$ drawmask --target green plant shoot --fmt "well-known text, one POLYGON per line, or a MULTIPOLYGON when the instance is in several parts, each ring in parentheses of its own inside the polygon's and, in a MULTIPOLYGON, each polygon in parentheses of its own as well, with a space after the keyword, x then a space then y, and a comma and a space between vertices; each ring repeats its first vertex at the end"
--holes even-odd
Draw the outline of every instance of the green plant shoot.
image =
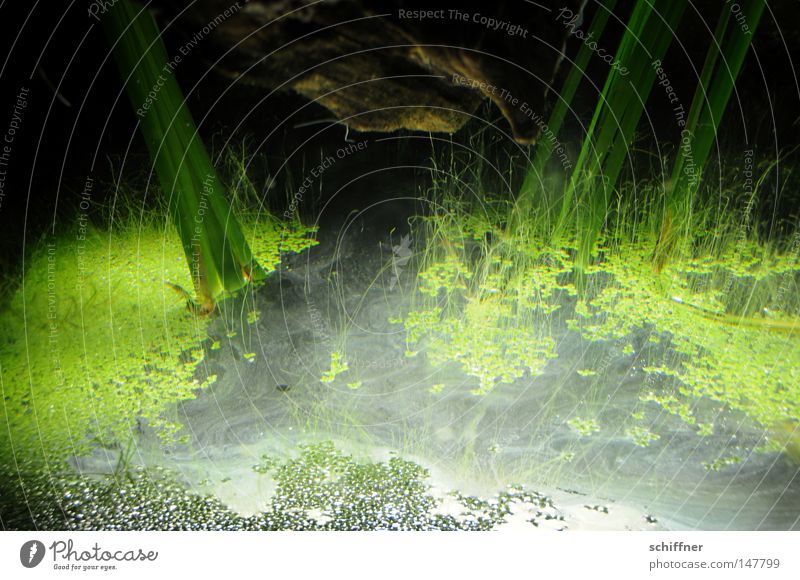
POLYGON ((224 188, 200 138, 173 71, 175 64, 169 60, 156 22, 147 10, 128 0, 119 0, 103 18, 103 27, 124 80, 126 91, 139 118, 139 125, 163 191, 168 196, 170 213, 179 233, 191 273, 197 298, 197 309, 205 314, 211 312, 220 298, 240 290, 250 281, 261 279, 266 275, 254 259, 250 248, 224 194, 224 188))

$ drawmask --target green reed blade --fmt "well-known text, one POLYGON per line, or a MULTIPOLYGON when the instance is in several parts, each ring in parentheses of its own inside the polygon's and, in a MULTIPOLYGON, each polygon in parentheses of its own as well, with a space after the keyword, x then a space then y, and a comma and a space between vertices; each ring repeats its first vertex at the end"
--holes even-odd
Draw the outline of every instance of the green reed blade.
POLYGON ((570 223, 575 223, 578 239, 576 266, 580 272, 588 265, 606 219, 611 195, 628 154, 637 127, 656 77, 653 61, 662 59, 672 40, 687 4, 686 0, 674 1, 660 0, 652 3, 639 1, 634 7, 616 53, 627 69, 626 75, 614 67, 610 70, 582 146, 579 157, 564 196, 555 237, 557 240, 570 223))
MULTIPOLYGON (((553 151, 553 144, 547 139, 543 139, 536 146, 533 161, 524 178, 514 210, 513 229, 517 231, 528 226, 526 218, 535 207, 542 208, 549 214, 550 206, 554 203, 543 186, 542 178, 545 166, 553 151)), ((584 78, 589 61, 594 52, 589 48, 588 43, 583 42, 571 66, 561 89, 556 96, 556 100, 546 126, 553 135, 559 135, 564 120, 580 84, 584 78)), ((599 41, 609 18, 618 0, 607 0, 598 7, 587 32, 587 36, 599 41)))
POLYGON ((672 171, 672 187, 668 190, 659 238, 654 253, 654 267, 658 270, 662 269, 678 246, 680 239, 688 237, 691 228, 690 219, 692 201, 700 185, 702 171, 707 161, 720 124, 745 57, 765 6, 765 0, 744 0, 734 5, 742 8, 735 18, 732 13, 733 5, 726 3, 723 7, 701 74, 693 99, 684 133, 689 137, 680 149, 672 171))
POLYGON ((169 197, 170 213, 179 233, 192 274, 198 299, 202 308, 207 311, 225 294, 236 292, 253 279, 263 278, 264 273, 255 262, 248 244, 225 196, 225 190, 207 153, 174 75, 156 22, 147 10, 128 0, 120 0, 103 16, 103 27, 122 75, 129 98, 139 118, 139 124, 162 188, 169 197))

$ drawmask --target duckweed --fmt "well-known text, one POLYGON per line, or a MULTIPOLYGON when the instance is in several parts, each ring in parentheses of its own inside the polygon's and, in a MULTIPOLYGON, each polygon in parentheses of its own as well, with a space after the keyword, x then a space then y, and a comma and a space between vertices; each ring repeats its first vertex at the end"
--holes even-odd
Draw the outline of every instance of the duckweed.
MULTIPOLYGON (((191 288, 192 282, 178 235, 155 224, 103 233, 98 231, 46 243, 29 259, 23 282, 0 317, 1 378, 5 403, 2 420, 7 426, 0 438, 0 454, 5 462, 11 451, 56 464, 69 456, 82 454, 92 445, 120 446, 144 423, 156 428, 164 439, 174 439, 182 429, 173 407, 176 402, 193 398, 195 391, 211 384, 217 377, 201 372, 206 348, 219 349, 219 342, 208 343, 208 317, 200 317, 187 308, 185 295, 174 291, 173 286, 191 288)), ((278 265, 282 252, 300 251, 316 243, 307 237, 312 229, 267 222, 244 221, 254 254, 268 273, 278 265)))
MULTIPOLYGON (((710 226, 699 239, 703 242, 674 257, 659 270, 652 264, 655 240, 645 233, 632 240, 624 219, 598 239, 590 264, 575 273, 576 234, 563 233, 559 238, 527 239, 504 230, 502 218, 445 197, 441 213, 421 220, 432 242, 421 262, 415 305, 403 319, 408 350, 423 352, 434 365, 456 363, 478 383, 470 392, 485 396, 500 384, 510 384, 527 375, 535 378, 558 353, 556 345, 567 333, 577 333, 585 342, 615 345, 617 357, 632 357, 631 372, 644 372, 640 400, 679 418, 702 437, 713 433, 714 414, 725 408, 746 414, 754 423, 768 429, 800 417, 800 346, 795 337, 800 328, 800 295, 796 290, 800 267, 795 255, 749 237, 732 237, 723 219, 715 231, 710 226), (717 406, 698 406, 699 400, 711 401, 717 406)), ((658 435, 634 427, 628 435, 637 445, 653 442, 658 435)), ((578 377, 591 377, 609 366, 599 367, 578 368, 578 377)), ((593 432, 591 425, 580 423, 581 434, 593 432)))
POLYGON ((589 418, 575 417, 567 421, 567 425, 574 431, 580 435, 586 437, 593 435, 600 431, 600 425, 595 419, 589 418))
POLYGON ((343 353, 334 350, 331 354, 330 368, 322 374, 320 381, 324 383, 329 383, 334 381, 337 375, 345 372, 349 370, 349 367, 343 353))

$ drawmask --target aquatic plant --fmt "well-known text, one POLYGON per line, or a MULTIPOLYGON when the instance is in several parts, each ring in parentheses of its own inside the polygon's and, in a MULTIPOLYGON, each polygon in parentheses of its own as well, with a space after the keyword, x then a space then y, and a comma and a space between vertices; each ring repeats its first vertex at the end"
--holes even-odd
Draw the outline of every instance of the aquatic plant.
MULTIPOLYGON (((179 239, 164 215, 117 225, 112 233, 83 226, 75 235, 43 243, 29 259, 25 276, 0 316, 0 383, 5 404, 0 418, 8 427, 0 438, 0 457, 5 465, 13 465, 15 455, 56 467, 69 457, 83 454, 93 447, 124 448, 136 432, 146 427, 153 428, 169 441, 179 439, 181 427, 174 404, 194 397, 195 391, 212 383, 216 378, 202 366, 209 350, 220 349, 219 341, 210 341, 207 331, 209 320, 187 309, 182 299, 163 283, 166 279, 181 285, 191 283, 179 239)), ((243 231, 256 258, 268 273, 277 268, 283 254, 302 251, 315 244, 311 229, 270 219, 256 221, 245 215, 243 231)))
POLYGON ((635 4, 616 53, 617 59, 626 64, 625 76, 616 66, 610 68, 577 160, 564 194, 558 228, 562 228, 570 213, 575 209, 577 248, 575 263, 579 275, 585 270, 594 254, 596 244, 606 223, 608 210, 618 178, 629 152, 630 145, 656 78, 656 71, 651 63, 663 59, 687 4, 685 0, 664 2, 639 2, 635 4))
POLYGON ((582 436, 590 436, 600 431, 600 426, 596 420, 591 418, 574 417, 567 421, 567 425, 577 433, 582 436))
MULTIPOLYGON (((639 198, 619 202, 597 248, 598 258, 586 268, 580 289, 573 271, 574 235, 566 236, 562 247, 555 247, 542 228, 542 236, 513 237, 503 230, 503 213, 491 209, 494 200, 477 198, 471 205, 451 180, 442 178, 431 192, 439 210, 417 220, 415 236, 433 241, 419 258, 420 269, 412 309, 398 321, 405 325, 408 348, 423 354, 434 365, 456 363, 466 375, 478 379, 472 393, 485 395, 501 384, 540 373, 558 352, 558 344, 572 331, 586 341, 618 346, 615 356, 599 367, 578 367, 576 376, 593 385, 603 379, 603 370, 615 359, 629 357, 644 374, 640 401, 643 406, 654 405, 684 422, 702 437, 710 435, 723 410, 745 413, 754 424, 776 432, 764 450, 792 444, 778 425, 791 425, 800 418, 796 371, 800 366, 800 351, 794 338, 800 327, 800 262, 793 244, 759 239, 755 231, 743 238, 737 227, 746 206, 729 206, 725 212, 709 211, 717 206, 712 194, 696 197, 690 252, 678 254, 658 272, 652 268, 652 248, 656 235, 651 214, 641 212, 641 207, 654 207, 660 197, 659 187, 640 187, 639 198)), ((642 447, 660 436, 638 420, 636 425, 626 427, 625 436, 642 447)), ((486 189, 470 172, 459 174, 460 187, 477 192, 486 189)))
MULTIPOLYGON (((542 138, 527 170, 509 221, 509 235, 524 236, 532 232, 556 246, 563 245, 565 236, 575 235, 576 271, 579 275, 596 255, 595 245, 607 224, 610 206, 623 165, 630 157, 636 129, 657 75, 667 78, 660 65, 682 18, 687 2, 636 2, 616 52, 616 59, 626 64, 625 71, 611 66, 597 101, 593 117, 586 129, 578 157, 562 189, 545 179, 547 163, 553 152, 554 142, 548 138, 542 138)), ((719 21, 710 45, 688 115, 678 121, 683 130, 670 178, 663 182, 664 199, 650 210, 660 214, 653 258, 655 269, 661 268, 678 245, 686 247, 691 237, 690 231, 695 225, 691 218, 704 169, 735 82, 764 8, 764 0, 747 0, 734 20, 730 6, 721 6, 719 21)), ((592 52, 585 42, 573 61, 545 128, 548 136, 558 136, 578 87, 584 79, 592 52)), ((607 0, 599 5, 589 28, 592 37, 599 40, 616 2, 607 0)))
POLYGON ((191 398, 194 390, 214 381, 214 376, 195 376, 204 356, 205 323, 187 310, 182 300, 162 283, 166 279, 178 283, 190 281, 178 242, 155 227, 144 230, 118 230, 111 238, 93 230, 85 239, 63 240, 42 247, 30 261, 22 286, 15 292, 8 310, 0 314, 3 393, 6 401, 4 419, 14 439, 3 437, 1 453, 6 459, 11 452, 22 453, 55 464, 72 455, 84 452, 88 445, 115 446, 127 443, 139 421, 148 421, 166 433, 177 432, 178 424, 161 414, 168 402, 191 398))
MULTIPOLYGON (((349 370, 349 366, 343 354, 338 351, 332 351, 330 358, 330 368, 322 374, 320 381, 324 383, 330 383, 335 380, 336 376, 349 370)), ((355 389, 359 387, 351 387, 355 389)))
MULTIPOLYGON (((647 273, 651 267, 650 256, 640 244, 618 245, 598 269, 612 276, 614 281, 587 302, 589 315, 579 315, 581 334, 591 340, 605 340, 630 334, 637 328, 649 328, 655 334, 669 338, 673 354, 669 359, 645 368, 647 372, 675 379, 675 392, 665 398, 648 393, 645 400, 653 401, 690 424, 696 423, 687 401, 703 397, 742 411, 767 428, 782 420, 800 417, 800 391, 797 387, 797 369, 800 364, 800 347, 792 334, 800 330, 800 314, 795 303, 787 310, 772 309, 757 318, 725 315, 729 307, 725 286, 748 282, 750 290, 771 281, 772 295, 762 294, 763 304, 750 304, 755 311, 762 311, 778 294, 779 280, 787 276, 794 278, 800 271, 795 256, 776 253, 751 241, 744 256, 734 256, 732 247, 715 256, 678 262, 675 258, 659 275, 647 273)), ((750 301, 759 294, 750 293, 750 301)))
POLYGON ((659 435, 654 433, 644 426, 637 425, 627 429, 625 433, 633 442, 636 445, 640 447, 648 447, 651 443, 660 439, 659 435))
POLYGON ((692 102, 682 134, 682 142, 673 166, 671 178, 665 188, 665 198, 661 228, 654 252, 654 265, 656 269, 662 269, 679 244, 690 237, 692 201, 699 187, 702 175, 723 116, 745 57, 765 6, 765 0, 744 0, 740 6, 741 11, 737 18, 732 18, 733 7, 723 6, 692 102))
POLYGON ((102 24, 124 81, 126 91, 138 118, 138 124, 145 141, 164 194, 168 196, 171 215, 180 236, 196 294, 198 311, 205 313, 211 312, 219 298, 239 290, 251 281, 263 279, 266 274, 257 263, 225 196, 225 188, 207 153, 174 75, 178 60, 170 60, 154 18, 145 7, 128 0, 120 0, 103 16, 102 24))
MULTIPOLYGON (((433 364, 458 363, 466 374, 479 379, 475 394, 487 394, 497 385, 541 372, 558 351, 556 344, 571 331, 586 341, 619 346, 618 357, 631 357, 645 368, 640 405, 655 405, 685 422, 702 438, 712 433, 720 411, 743 412, 754 424, 774 433, 765 449, 794 448, 784 426, 800 422, 796 371, 800 355, 794 338, 800 327, 799 266, 795 242, 761 237, 758 228, 741 227, 764 179, 776 163, 765 162, 748 200, 719 204, 728 176, 708 185, 687 179, 687 149, 679 146, 666 201, 663 182, 618 182, 658 67, 684 10, 685 2, 635 4, 616 56, 631 67, 624 79, 617 69, 610 70, 582 144, 576 167, 559 195, 545 168, 555 145, 545 138, 527 163, 517 201, 511 206, 495 194, 489 170, 502 171, 484 164, 482 151, 467 160, 434 163, 431 203, 436 209, 418 222, 415 238, 429 240, 419 264, 415 302, 403 320, 410 349, 424 353, 433 364), (644 346, 631 338, 646 334, 644 346)), ((694 154, 693 171, 705 165, 750 40, 724 5, 686 123, 688 146, 694 154)), ((575 59, 549 121, 548 131, 558 134, 590 58, 584 44, 575 59)), ((626 428, 624 435, 642 447, 660 436, 639 422, 626 428)), ((764 2, 753 0, 744 7, 751 34, 756 27, 764 2)), ((589 29, 600 37, 613 1, 597 10, 589 29)), ((601 380, 603 368, 576 368, 586 382, 601 380)), ((568 425, 586 435, 593 429, 582 419, 574 417, 568 425)), ((505 174, 495 181, 507 187, 514 179, 505 174)))
MULTIPOLYGON (((511 216, 510 229, 524 236, 529 232, 540 237, 560 230, 557 223, 561 218, 554 213, 558 206, 565 204, 556 199, 554 188, 545 183, 545 167, 554 150, 558 147, 557 153, 562 156, 567 155, 560 143, 556 146, 550 138, 540 138, 518 193, 511 216), (536 231, 535 225, 544 225, 544 231, 536 231)), ((573 60, 561 89, 554 96, 555 101, 546 126, 547 132, 556 138, 559 134, 576 93, 586 74, 586 70, 593 52, 587 43, 583 43, 573 60)), ((616 0, 607 0, 598 7, 585 36, 599 40, 616 4, 616 0)), ((568 171, 571 167, 567 165, 561 169, 568 171)))
POLYGON ((414 352, 423 348, 433 363, 457 361, 468 375, 478 380, 472 391, 479 394, 487 394, 499 384, 508 384, 525 375, 537 375, 553 355, 554 341, 541 321, 553 311, 551 300, 555 294, 567 288, 559 283, 559 277, 570 268, 565 266, 563 253, 544 249, 540 252, 520 252, 513 256, 508 247, 491 241, 502 231, 497 220, 502 219, 502 212, 496 213, 478 202, 470 209, 451 186, 448 179, 433 187, 432 195, 441 210, 418 221, 418 236, 431 240, 420 260, 415 306, 404 317, 392 320, 405 326, 408 350, 414 352), (530 269, 517 268, 519 260, 532 264, 530 269))
MULTIPOLYGON (((651 63, 662 59, 673 38, 687 3, 682 1, 635 3, 616 52, 616 59, 625 64, 624 68, 610 67, 591 120, 585 132, 581 149, 562 192, 560 202, 547 193, 543 178, 546 163, 552 152, 552 143, 545 139, 544 146, 537 151, 524 179, 511 220, 514 235, 536 230, 526 223, 538 212, 544 212, 544 216, 536 216, 536 222, 548 224, 548 231, 544 232, 557 247, 571 231, 576 237, 576 267, 579 274, 587 267, 594 253, 594 246, 606 222, 609 205, 619 176, 626 159, 649 94, 656 78, 656 71, 651 63)), ((583 77, 592 52, 585 42, 574 60, 547 125, 548 132, 558 135, 571 102, 583 77)), ((599 5, 590 27, 591 34, 599 41, 616 1, 606 1, 599 5)))

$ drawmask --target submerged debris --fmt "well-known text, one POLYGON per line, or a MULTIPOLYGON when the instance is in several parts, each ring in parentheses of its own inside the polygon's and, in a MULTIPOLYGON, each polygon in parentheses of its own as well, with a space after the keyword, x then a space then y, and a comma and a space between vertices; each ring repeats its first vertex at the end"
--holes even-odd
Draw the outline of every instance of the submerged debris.
POLYGON ((395 456, 384 462, 359 462, 335 449, 330 442, 305 447, 297 458, 281 462, 265 455, 263 463, 254 467, 257 472, 274 479, 276 491, 267 510, 252 516, 241 516, 215 498, 188 492, 170 472, 161 468, 138 469, 124 476, 88 477, 72 473, 55 476, 44 474, 27 478, 22 487, 3 493, 0 508, 5 528, 12 529, 85 530, 490 530, 505 523, 512 513, 525 513, 533 527, 550 520, 564 522, 564 517, 547 496, 513 485, 490 500, 453 492, 460 511, 457 515, 440 513, 441 499, 432 496, 426 468, 395 456), (14 501, 23 493, 26 501, 14 501))

